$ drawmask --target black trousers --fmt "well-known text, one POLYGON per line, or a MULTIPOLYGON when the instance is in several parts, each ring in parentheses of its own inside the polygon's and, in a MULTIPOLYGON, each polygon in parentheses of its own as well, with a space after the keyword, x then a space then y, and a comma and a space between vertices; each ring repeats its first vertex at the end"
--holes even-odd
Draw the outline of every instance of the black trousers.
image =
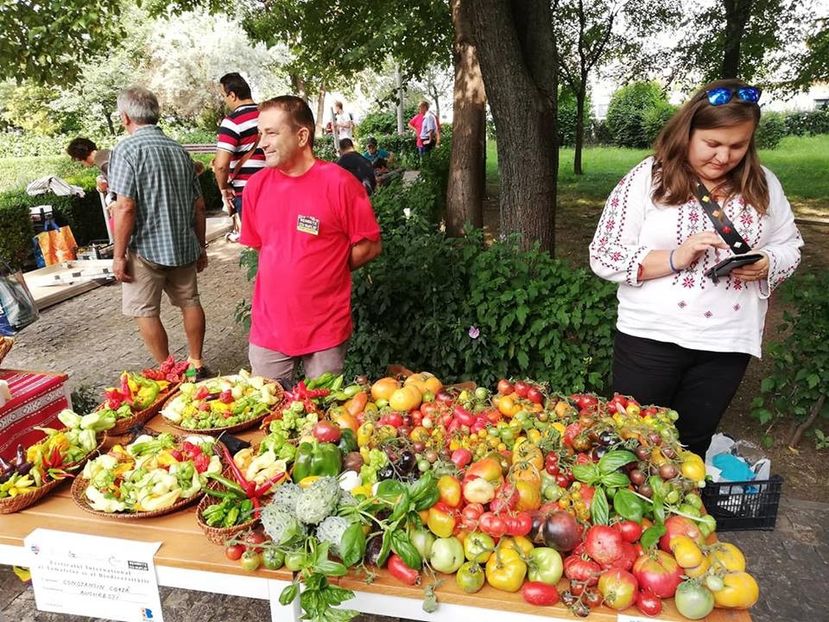
POLYGON ((722 417, 738 388, 751 356, 745 353, 723 353, 688 349, 675 344, 631 336, 617 331, 614 342, 613 377, 613 391, 632 396, 643 405, 669 406, 679 413, 677 424, 681 442, 694 452, 703 457, 722 417))

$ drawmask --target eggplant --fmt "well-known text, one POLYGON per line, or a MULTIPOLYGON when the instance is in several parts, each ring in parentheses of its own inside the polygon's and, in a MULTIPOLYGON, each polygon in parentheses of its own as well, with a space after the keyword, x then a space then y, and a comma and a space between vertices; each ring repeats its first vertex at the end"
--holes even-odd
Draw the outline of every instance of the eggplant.
POLYGON ((16 451, 16 456, 14 462, 14 466, 18 467, 26 462, 26 451, 22 444, 19 444, 16 451))
POLYGON ((32 467, 33 467, 33 463, 27 461, 15 467, 15 469, 18 474, 22 476, 28 474, 32 467))
POLYGON ((8 477, 14 470, 14 466, 6 461, 0 456, 0 475, 8 477))

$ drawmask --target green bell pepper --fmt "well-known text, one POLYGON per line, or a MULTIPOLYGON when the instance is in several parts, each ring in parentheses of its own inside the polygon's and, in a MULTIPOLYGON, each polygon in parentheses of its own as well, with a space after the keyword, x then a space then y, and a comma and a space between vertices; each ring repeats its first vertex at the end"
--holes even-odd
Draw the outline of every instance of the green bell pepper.
POLYGON ((357 451, 358 447, 356 437, 353 431, 349 428, 344 428, 341 432, 341 437, 338 446, 343 454, 348 453, 353 451, 357 451))
POLYGON ((294 462, 292 478, 297 483, 309 476, 338 476, 342 467, 342 454, 337 445, 330 443, 316 443, 306 442, 299 445, 294 462))

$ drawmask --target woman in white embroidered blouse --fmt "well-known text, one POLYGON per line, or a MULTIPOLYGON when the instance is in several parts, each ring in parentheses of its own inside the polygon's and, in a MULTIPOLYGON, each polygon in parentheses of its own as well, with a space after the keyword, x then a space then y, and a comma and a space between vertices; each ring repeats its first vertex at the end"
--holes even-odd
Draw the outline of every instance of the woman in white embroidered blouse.
POLYGON ((723 80, 706 85, 693 95, 664 127, 655 144, 655 154, 639 164, 621 180, 608 199, 589 250, 592 270, 600 277, 619 283, 617 332, 614 345, 613 389, 645 403, 669 406, 679 411, 680 440, 694 452, 703 455, 743 376, 751 355, 759 357, 769 294, 793 272, 799 263, 802 242, 789 204, 775 175, 759 164, 754 137, 760 115, 759 90, 738 80, 723 80), (737 268, 716 282, 705 274, 713 265, 734 254, 693 192, 700 181, 728 219, 720 228, 727 235, 732 227, 762 260, 737 268))

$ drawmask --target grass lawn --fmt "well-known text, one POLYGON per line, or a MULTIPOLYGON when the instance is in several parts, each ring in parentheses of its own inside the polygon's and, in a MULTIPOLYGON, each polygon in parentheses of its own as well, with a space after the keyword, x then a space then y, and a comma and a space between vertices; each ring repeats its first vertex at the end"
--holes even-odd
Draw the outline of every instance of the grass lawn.
MULTIPOLYGON (((829 134, 809 137, 786 137, 776 150, 764 150, 760 152, 761 162, 778 176, 788 197, 798 211, 829 217, 829 134)), ((584 150, 583 155, 584 176, 577 176, 572 173, 573 149, 560 150, 559 173, 559 191, 562 202, 570 200, 583 201, 605 200, 620 178, 649 154, 650 150, 640 150, 611 147, 592 147, 584 150)), ((491 187, 498 184, 497 151, 495 141, 489 141, 487 147, 487 180, 491 187)))

